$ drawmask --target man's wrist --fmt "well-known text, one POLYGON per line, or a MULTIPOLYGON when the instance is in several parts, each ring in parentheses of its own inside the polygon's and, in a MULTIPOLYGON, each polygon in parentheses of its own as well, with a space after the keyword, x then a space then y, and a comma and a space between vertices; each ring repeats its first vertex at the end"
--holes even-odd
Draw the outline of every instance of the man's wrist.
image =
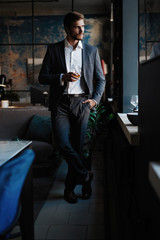
POLYGON ((91 99, 96 103, 95 106, 97 106, 97 101, 95 99, 91 99))

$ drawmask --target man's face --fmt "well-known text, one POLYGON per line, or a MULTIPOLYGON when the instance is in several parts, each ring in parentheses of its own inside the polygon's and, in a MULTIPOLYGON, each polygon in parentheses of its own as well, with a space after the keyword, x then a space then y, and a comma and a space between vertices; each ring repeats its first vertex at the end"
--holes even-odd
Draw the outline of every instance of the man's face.
POLYGON ((84 35, 84 20, 82 19, 80 20, 79 20, 73 23, 69 29, 68 33, 72 39, 77 40, 82 40, 84 35))

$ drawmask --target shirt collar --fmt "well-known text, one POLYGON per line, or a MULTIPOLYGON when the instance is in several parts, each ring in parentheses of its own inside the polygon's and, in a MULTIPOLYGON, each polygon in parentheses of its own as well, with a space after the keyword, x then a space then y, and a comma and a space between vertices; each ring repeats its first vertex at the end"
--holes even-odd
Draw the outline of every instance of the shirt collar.
MULTIPOLYGON (((73 50, 72 44, 71 46, 70 44, 65 37, 65 48, 69 48, 71 50, 73 50)), ((83 45, 81 39, 78 43, 78 44, 76 48, 80 48, 83 49, 83 45)))

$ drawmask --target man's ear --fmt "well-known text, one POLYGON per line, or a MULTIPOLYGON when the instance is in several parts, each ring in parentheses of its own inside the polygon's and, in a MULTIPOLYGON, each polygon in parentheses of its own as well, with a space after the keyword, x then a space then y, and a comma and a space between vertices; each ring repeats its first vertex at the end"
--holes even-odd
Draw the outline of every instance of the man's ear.
POLYGON ((67 26, 64 28, 66 33, 69 34, 70 32, 70 30, 67 26))

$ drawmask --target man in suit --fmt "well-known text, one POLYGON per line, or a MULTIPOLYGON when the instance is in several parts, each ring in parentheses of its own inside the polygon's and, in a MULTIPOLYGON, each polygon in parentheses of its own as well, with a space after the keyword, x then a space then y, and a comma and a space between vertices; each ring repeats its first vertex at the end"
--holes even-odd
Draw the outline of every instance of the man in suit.
POLYGON ((87 169, 87 165, 83 158, 82 150, 87 129, 88 121, 91 109, 92 109, 100 102, 105 86, 105 81, 97 48, 83 42, 84 30, 84 15, 77 12, 68 12, 64 18, 64 26, 66 34, 66 38, 62 41, 49 45, 46 52, 39 75, 39 82, 42 84, 49 84, 50 86, 49 109, 51 110, 51 114, 53 129, 53 134, 57 145, 64 157, 68 165, 68 170, 65 182, 64 199, 70 203, 77 203, 77 197, 73 190, 77 184, 82 184, 82 199, 89 199, 92 193, 91 182, 93 178, 93 174, 90 169, 87 169), (93 78, 95 82, 93 83, 93 78))

